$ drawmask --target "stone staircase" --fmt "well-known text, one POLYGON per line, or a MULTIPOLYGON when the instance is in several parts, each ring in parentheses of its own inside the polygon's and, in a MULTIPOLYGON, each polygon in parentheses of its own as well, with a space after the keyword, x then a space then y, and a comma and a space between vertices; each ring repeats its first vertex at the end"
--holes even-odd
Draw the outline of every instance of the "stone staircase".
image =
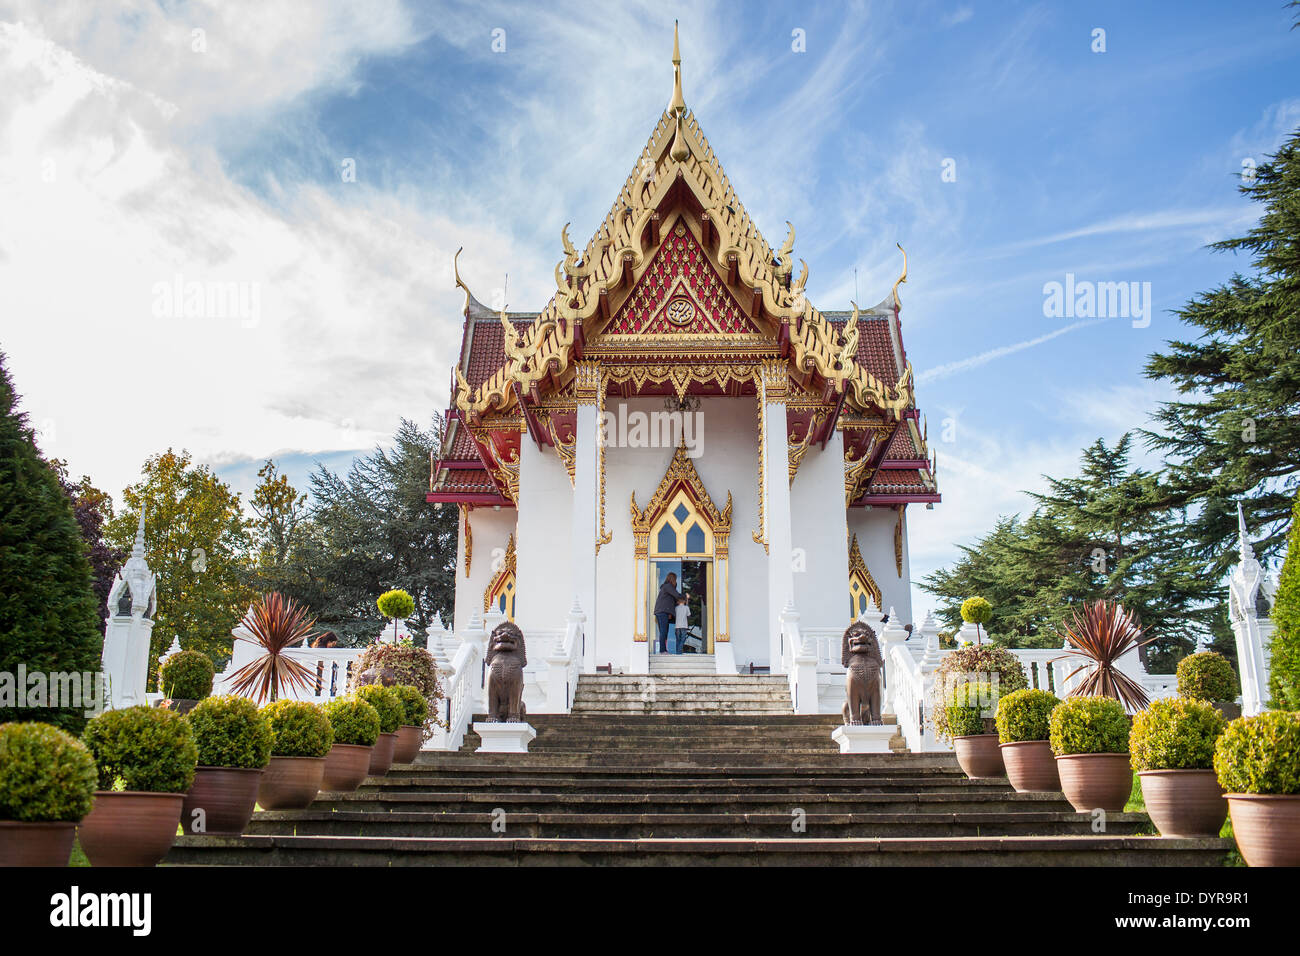
POLYGON ((581 675, 574 694, 573 711, 574 715, 690 715, 788 715, 794 713, 788 683, 784 677, 761 675, 718 675, 714 673, 676 673, 656 672, 653 667, 650 675, 581 675))
POLYGON ((459 753, 428 753, 349 794, 322 793, 307 811, 258 812, 244 837, 181 836, 165 862, 178 865, 747 865, 972 866, 1009 865, 1217 865, 1231 846, 1228 840, 1151 838, 1145 814, 1110 814, 1105 833, 1092 834, 1089 815, 1074 813, 1059 794, 1017 794, 1003 781, 970 781, 949 754, 840 755, 828 736, 839 720, 832 716, 798 716, 767 709, 781 694, 769 677, 748 678, 745 690, 726 690, 728 709, 708 708, 693 684, 673 677, 668 697, 658 690, 650 712, 619 708, 612 678, 583 679, 578 698, 588 709, 568 715, 530 716, 538 735, 528 755, 477 754, 472 733, 459 753))

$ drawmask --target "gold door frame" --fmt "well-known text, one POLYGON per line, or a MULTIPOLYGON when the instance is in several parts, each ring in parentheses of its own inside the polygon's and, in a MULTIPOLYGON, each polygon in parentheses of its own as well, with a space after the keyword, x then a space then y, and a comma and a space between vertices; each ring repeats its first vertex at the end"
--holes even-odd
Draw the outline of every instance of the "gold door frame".
POLYGON ((719 510, 705 488, 683 443, 679 446, 649 504, 643 509, 638 508, 635 492, 631 495, 630 507, 635 553, 635 581, 636 607, 634 641, 647 641, 649 610, 649 549, 651 532, 657 532, 682 492, 689 503, 687 508, 697 515, 711 547, 707 581, 711 623, 708 648, 713 649, 714 641, 729 642, 729 540, 732 512, 732 495, 728 490, 726 506, 719 510))

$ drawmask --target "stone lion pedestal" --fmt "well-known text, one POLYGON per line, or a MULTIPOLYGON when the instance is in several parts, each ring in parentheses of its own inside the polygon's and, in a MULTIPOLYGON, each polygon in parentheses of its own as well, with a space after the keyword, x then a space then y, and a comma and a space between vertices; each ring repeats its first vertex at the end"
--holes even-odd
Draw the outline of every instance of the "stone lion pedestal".
POLYGON ((838 743, 841 754, 891 753, 890 741, 898 729, 894 724, 883 725, 842 725, 834 730, 831 735, 833 740, 838 743))
POLYGON ((536 730, 527 722, 483 722, 477 721, 472 724, 474 732, 480 737, 481 745, 477 748, 476 753, 527 753, 529 745, 536 736, 536 730))

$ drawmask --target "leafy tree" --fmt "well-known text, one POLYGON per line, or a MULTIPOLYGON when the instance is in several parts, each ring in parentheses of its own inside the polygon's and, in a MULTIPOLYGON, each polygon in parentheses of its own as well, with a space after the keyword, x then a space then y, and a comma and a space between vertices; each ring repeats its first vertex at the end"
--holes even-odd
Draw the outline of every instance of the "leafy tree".
POLYGON ((122 492, 126 508, 109 522, 106 536, 115 546, 128 548, 134 538, 142 504, 146 507, 145 553, 151 568, 157 573, 159 598, 150 654, 150 683, 156 677, 157 658, 176 635, 183 648, 202 651, 210 656, 219 671, 231 655, 231 632, 254 597, 247 574, 249 539, 239 497, 206 466, 194 465, 188 452, 169 449, 145 462, 142 480, 122 492))
POLYGON ((454 508, 435 509, 425 502, 430 454, 440 441, 443 421, 436 417, 429 432, 403 419, 391 450, 376 449, 370 456, 356 459, 345 477, 322 466, 311 477, 312 499, 311 522, 302 528, 302 544, 292 553, 288 592, 313 608, 320 626, 332 628, 346 644, 363 645, 373 641, 385 624, 375 603, 381 594, 395 587, 407 591, 414 600, 414 622, 421 631, 433 622, 435 613, 449 621, 454 601, 457 520, 454 508))
POLYGON ((71 482, 66 461, 52 458, 49 462, 65 492, 73 502, 74 512, 92 569, 92 584, 98 603, 100 618, 106 617, 106 605, 114 577, 128 556, 128 552, 113 547, 104 539, 104 526, 113 516, 113 502, 110 495, 92 485, 89 478, 84 476, 76 483, 71 482))
POLYGON ((1244 195, 1264 206, 1258 225, 1245 236, 1214 243, 1211 249, 1249 253, 1254 271, 1250 276, 1234 275, 1230 281, 1193 299, 1177 313, 1195 339, 1169 342, 1166 351, 1152 355, 1145 370, 1149 378, 1171 382, 1185 398, 1163 404, 1155 416, 1161 430, 1145 432, 1147 443, 1165 455, 1169 473, 1165 488, 1167 505, 1190 512, 1180 547, 1209 566, 1208 576, 1217 579, 1235 559, 1236 500, 1243 500, 1251 527, 1264 532, 1254 545, 1262 561, 1278 553, 1285 541, 1300 464, 1300 134, 1295 134, 1239 188, 1244 195))
POLYGON ((253 493, 249 504, 255 517, 250 526, 252 552, 250 572, 251 584, 260 593, 270 593, 287 588, 293 591, 295 583, 301 584, 292 559, 310 531, 308 524, 310 520, 306 494, 300 494, 279 471, 274 462, 268 459, 258 473, 260 480, 253 493))
MULTIPOLYGON (((21 663, 29 673, 98 672, 102 647, 102 623, 91 581, 91 569, 73 507, 56 473, 40 456, 25 414, 17 410, 18 399, 0 352, 0 671, 16 676, 21 663)), ((76 733, 85 725, 84 707, 26 708, 0 706, 0 721, 45 721, 76 733)), ((21 694, 29 688, 16 687, 21 694)))

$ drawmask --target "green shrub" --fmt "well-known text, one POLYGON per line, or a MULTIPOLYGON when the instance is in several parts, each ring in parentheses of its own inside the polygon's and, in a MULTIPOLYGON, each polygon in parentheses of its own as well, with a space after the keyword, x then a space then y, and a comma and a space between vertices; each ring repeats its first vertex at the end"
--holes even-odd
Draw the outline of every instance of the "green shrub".
POLYGON ((198 750, 198 762, 199 766, 251 769, 265 767, 270 760, 273 734, 270 723, 250 699, 231 695, 205 698, 187 715, 193 730, 198 750))
POLYGON ((1275 628, 1270 641, 1269 687, 1272 707, 1279 710, 1300 711, 1300 490, 1298 490, 1292 511, 1290 528, 1287 537, 1287 552, 1279 577, 1274 603, 1269 615, 1275 628))
POLYGON ((184 793, 191 787, 197 762, 197 749, 189 720, 170 710, 143 706, 103 712, 88 723, 83 739, 97 765, 100 789, 170 793, 184 793))
POLYGON ((284 757, 322 757, 327 755, 333 744, 333 733, 330 722, 320 707, 310 702, 291 700, 282 700, 265 705, 261 710, 269 722, 272 733, 272 755, 284 757))
POLYGON ((1028 741, 1044 741, 1049 738, 1051 713, 1060 702, 1056 696, 1047 691, 1035 689, 1020 689, 999 699, 995 720, 1000 742, 1005 743, 1028 741))
POLYGON ((365 700, 344 697, 336 699, 325 705, 323 709, 333 730, 334 743, 370 746, 375 744, 380 731, 380 717, 375 707, 365 700))
POLYGON ((97 772, 93 758, 83 743, 64 731, 47 724, 27 722, 0 725, 0 819, 27 822, 79 821, 90 811, 97 784, 97 772))
POLYGON ((428 719, 429 705, 426 699, 415 686, 399 684, 391 688, 398 698, 403 707, 402 725, 422 727, 428 719))
POLYGON ((955 688, 948 697, 945 709, 949 731, 952 737, 975 735, 981 735, 986 733, 985 715, 995 704, 992 687, 986 683, 967 683, 955 688))
POLYGON ((405 709, 401 699, 392 688, 375 684, 361 687, 354 692, 356 697, 372 705, 378 713, 381 733, 394 733, 402 723, 405 713, 405 709))
POLYGON ((436 662, 430 653, 425 649, 403 644, 375 644, 366 648, 358 661, 353 664, 351 689, 355 689, 358 675, 373 667, 391 669, 395 675, 397 685, 412 685, 426 698, 428 704, 428 716, 425 725, 425 736, 431 735, 434 725, 443 725, 437 710, 437 703, 444 698, 440 683, 436 662))
POLYGON ((1130 724, 1123 705, 1115 699, 1106 697, 1067 697, 1051 711, 1049 737, 1053 752, 1057 755, 1076 754, 1127 753, 1130 724))
POLYGON ((415 603, 410 594, 404 590, 394 589, 386 592, 379 597, 377 601, 378 610, 387 618, 405 620, 413 615, 415 608, 415 603))
POLYGON ((201 700, 211 695, 215 671, 211 660, 206 654, 193 650, 182 650, 167 658, 159 668, 159 688, 164 697, 171 699, 201 700))
POLYGON ((1251 717, 1242 717, 1230 722, 1216 744, 1213 764, 1220 784, 1226 793, 1281 794, 1300 794, 1300 712, 1270 711, 1251 717))
POLYGON ((987 683, 992 685, 996 695, 1000 697, 1026 687, 1028 683, 1023 666, 1015 655, 1005 648, 986 644, 960 648, 944 655, 935 673, 933 710, 936 735, 945 739, 955 735, 949 729, 947 719, 947 703, 955 688, 965 683, 987 683))
POLYGON ((1129 741, 1132 768, 1136 771, 1180 769, 1211 769, 1213 762, 1215 742, 1224 729, 1225 721, 1217 709, 1202 701, 1183 698, 1158 699, 1134 716, 1129 741))
POLYGON ((1185 656, 1177 665, 1176 671, 1178 696, 1199 701, 1218 702, 1231 701, 1238 695, 1238 687, 1236 674, 1230 662, 1221 654, 1210 651, 1185 656))

